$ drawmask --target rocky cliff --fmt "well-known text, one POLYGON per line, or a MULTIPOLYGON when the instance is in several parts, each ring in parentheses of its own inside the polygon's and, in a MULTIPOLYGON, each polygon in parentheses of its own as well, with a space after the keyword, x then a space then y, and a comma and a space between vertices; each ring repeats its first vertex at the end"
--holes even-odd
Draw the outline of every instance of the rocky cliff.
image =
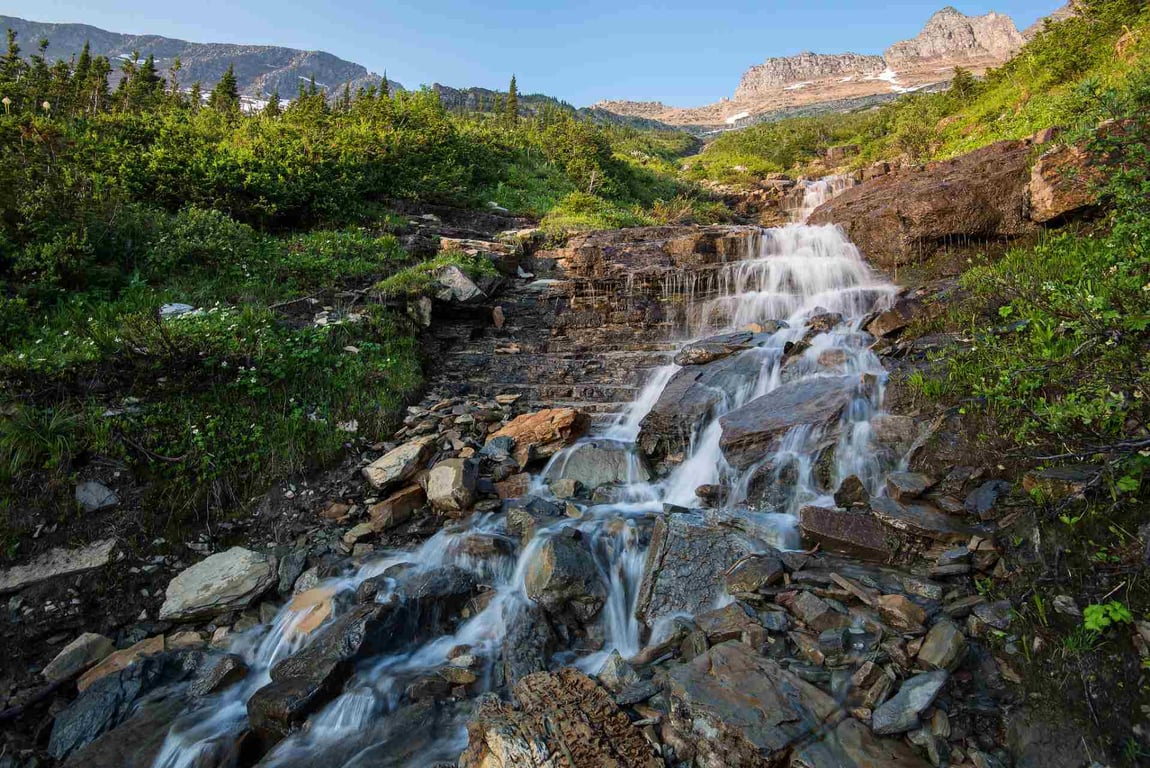
POLYGON ((850 53, 840 54, 819 54, 811 52, 804 52, 794 56, 769 58, 762 64, 754 66, 745 72, 735 93, 735 101, 754 98, 768 92, 791 85, 833 77, 876 75, 887 67, 882 56, 850 53))
MULTIPOLYGON (((0 27, 15 30, 26 55, 34 51, 37 40, 47 39, 49 44, 46 54, 50 61, 67 60, 80 51, 86 41, 90 44, 92 54, 106 56, 113 62, 132 57, 137 51, 142 58, 154 54, 159 69, 166 75, 174 60, 179 57, 181 63, 180 82, 188 85, 199 80, 206 90, 214 85, 230 65, 234 65, 240 93, 249 100, 262 100, 277 90, 284 99, 294 97, 300 83, 314 77, 318 85, 334 93, 349 82, 353 91, 361 86, 378 85, 380 76, 359 65, 322 51, 308 51, 276 46, 197 43, 155 35, 134 35, 117 33, 82 24, 37 22, 0 15, 0 27)), ((392 90, 400 86, 392 81, 392 90)))
POLYGON ((968 16, 952 7, 948 6, 933 14, 917 37, 894 44, 885 51, 885 63, 893 69, 908 66, 918 66, 925 60, 941 60, 954 61, 991 59, 999 62, 1009 60, 1026 42, 1010 17, 992 12, 982 16, 968 16))

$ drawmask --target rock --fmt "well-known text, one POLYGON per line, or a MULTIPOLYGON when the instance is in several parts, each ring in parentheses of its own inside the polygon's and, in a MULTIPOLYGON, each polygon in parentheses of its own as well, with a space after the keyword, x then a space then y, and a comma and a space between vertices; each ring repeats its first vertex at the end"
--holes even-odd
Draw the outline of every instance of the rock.
POLYGON ((377 490, 386 491, 408 479, 422 468, 430 453, 435 439, 426 435, 399 446, 373 462, 363 469, 364 478, 377 490))
POLYGON ((220 657, 213 662, 202 665, 189 685, 188 694, 194 697, 203 697, 215 694, 242 680, 248 674, 248 667, 243 658, 235 654, 229 653, 220 657))
POLYGON ((577 497, 584 488, 581 482, 572 478, 562 478, 549 483, 549 487, 553 496, 558 499, 571 499, 577 497))
POLYGON ((935 623, 927 634, 917 656, 918 662, 923 666, 930 669, 953 671, 961 662, 966 651, 966 639, 960 629, 951 621, 944 619, 935 623))
POLYGON ((1105 176, 1105 172, 1086 149, 1079 145, 1064 145, 1051 148, 1039 156, 1031 168, 1029 188, 1030 217, 1033 221, 1045 224, 1057 221, 1096 205, 1099 201, 1098 188, 1105 176))
MULTIPOLYGON (((829 629, 844 629, 850 627, 852 623, 851 617, 834 609, 828 602, 810 592, 800 591, 789 601, 784 606, 800 621, 814 631, 820 633, 829 629)), ((776 602, 782 601, 781 596, 776 602)))
POLYGON ((799 523, 804 542, 813 545, 817 544, 829 551, 875 562, 890 562, 898 552, 897 538, 869 511, 842 511, 807 505, 799 510, 799 523))
POLYGON ((999 498, 1008 494, 1012 487, 1010 483, 1000 480, 992 480, 980 485, 967 496, 964 503, 964 509, 969 513, 977 516, 983 520, 993 519, 992 513, 999 498))
POLYGON ((709 525, 693 515, 666 512, 657 520, 647 554, 643 576, 636 602, 636 616, 649 627, 665 617, 680 613, 697 614, 711 607, 724 586, 724 574, 733 564, 762 548, 751 539, 727 528, 709 525))
POLYGON ((477 477, 477 464, 472 460, 455 458, 442 461, 435 465, 428 476, 427 487, 427 500, 436 511, 458 516, 468 511, 474 502, 477 477))
MULTIPOLYGON (((1022 485, 1026 492, 1038 496, 1046 503, 1057 503, 1069 498, 1082 498, 1087 490, 1095 486, 1101 474, 1099 467, 1085 464, 1054 467, 1028 473, 1023 477, 1022 485)), ((0 592, 4 591, 0 585, 0 592)))
POLYGON ((778 665, 775 661, 759 656, 742 644, 725 643, 713 647, 687 664, 674 667, 668 672, 666 689, 671 705, 669 723, 677 738, 693 747, 697 754, 694 764, 717 768, 721 766, 781 766, 791 748, 816 733, 820 733, 839 717, 838 707, 831 697, 778 665))
POLYGON ((1055 612, 1073 619, 1080 620, 1082 617, 1082 612, 1075 601, 1073 597, 1066 595, 1058 595, 1053 599, 1052 604, 1055 612))
POLYGON ((617 706, 605 689, 577 670, 565 667, 555 672, 541 672, 524 677, 514 688, 515 708, 491 696, 483 697, 468 727, 468 747, 459 760, 459 768, 495 768, 499 766, 522 768, 594 768, 609 766, 613 768, 659 768, 663 765, 642 733, 617 706))
POLYGON ((703 365, 729 356, 750 347, 754 334, 744 331, 707 338, 684 346, 675 355, 673 362, 679 366, 698 365, 703 365))
POLYGON ((630 686, 640 682, 639 676, 636 672, 622 657, 617 650, 612 650, 607 659, 603 664, 596 676, 600 682, 610 690, 617 693, 630 686))
POLYGON ((375 536, 378 531, 372 522, 368 521, 357 524, 343 534, 341 538, 342 542, 348 547, 352 547, 362 540, 375 536))
POLYGON ((246 608, 278 581, 274 558, 240 547, 234 547, 224 552, 215 554, 184 570, 169 583, 159 615, 160 620, 187 621, 214 616, 228 611, 246 608))
POLYGON ((19 590, 52 578, 77 574, 103 567, 109 563, 115 547, 115 541, 110 539, 96 541, 84 547, 73 549, 56 548, 36 557, 29 563, 0 571, 0 594, 19 590))
POLYGON ((314 588, 295 594, 287 607, 300 616, 289 627, 288 634, 293 637, 309 635, 321 626, 333 614, 334 606, 335 587, 326 586, 314 588))
POLYGON ((185 702, 178 695, 161 695, 142 701, 124 721, 70 755, 65 764, 69 768, 152 768, 166 740, 170 726, 184 710, 185 702))
POLYGON ((559 643, 542 608, 532 602, 523 607, 509 602, 503 608, 503 622, 507 629, 501 651, 501 665, 504 679, 509 687, 513 687, 521 680, 531 674, 548 670, 548 661, 559 643))
POLYGON ((881 595, 877 601, 877 607, 882 618, 895 629, 905 632, 921 632, 927 615, 924 610, 904 596, 896 594, 881 595))
POLYGON ((844 479, 834 494, 835 503, 841 507, 848 509, 857 504, 864 504, 869 500, 870 494, 866 487, 858 476, 853 474, 844 479))
POLYGON ((580 443, 570 449, 551 464, 544 476, 545 482, 552 483, 565 480, 574 480, 591 492, 603 485, 619 485, 634 482, 646 482, 651 478, 650 472, 641 458, 633 453, 628 445, 614 440, 598 439, 580 443))
POLYGON ((920 473, 906 472, 890 472, 886 478, 886 487, 888 495, 896 501, 907 501, 915 499, 921 496, 936 483, 933 479, 920 473))
POLYGON ((553 501, 534 496, 529 496, 503 502, 507 515, 507 533, 520 536, 521 541, 525 543, 535 536, 536 531, 564 518, 564 506, 553 501))
POLYGON ((932 15, 917 36, 894 44, 886 49, 883 57, 886 67, 895 70, 908 69, 941 59, 962 60, 991 58, 1000 62, 1009 61, 1022 47, 1026 41, 1009 16, 993 13, 980 16, 968 16, 948 5, 932 15))
POLYGON ((84 633, 65 646, 42 671, 42 676, 50 682, 59 682, 72 678, 107 657, 114 649, 114 643, 105 636, 94 633, 84 633))
POLYGON ((58 760, 62 760, 126 720, 131 714, 136 704, 146 695, 164 686, 184 681, 193 675, 203 657, 200 651, 180 651, 147 657, 134 664, 92 682, 71 705, 55 718, 48 746, 48 753, 58 760))
POLYGON ((546 409, 517 417, 489 437, 488 442, 501 437, 508 437, 514 440, 515 448, 514 455, 520 466, 525 466, 532 461, 550 457, 585 434, 590 427, 591 420, 588 415, 570 408, 546 409))
POLYGON ((791 757, 790 768, 927 768, 930 764, 923 760, 902 741, 891 739, 876 739, 867 727, 854 718, 846 718, 830 732, 820 733, 819 737, 797 747, 791 757))
POLYGON ((722 416, 720 420, 722 431, 720 446, 728 462, 740 469, 744 469, 770 455, 777 445, 777 441, 791 428, 802 425, 823 426, 837 421, 840 415, 853 398, 858 388, 858 380, 854 377, 827 376, 790 382, 722 416))
POLYGON ((90 513, 109 508, 118 504, 119 499, 115 492, 98 481, 86 481, 76 486, 75 493, 76 501, 84 512, 90 513))
POLYGON ((284 595, 291 594, 296 583, 305 570, 307 561, 307 549, 297 549, 279 558, 277 570, 277 591, 284 595))
POLYGON ((733 595, 758 593, 760 589, 781 583, 785 573, 785 568, 780 558, 773 553, 750 556, 740 561, 724 575, 727 592, 733 595))
POLYGON ((1009 712, 1006 727, 1006 742, 1014 762, 1014 768, 1080 768, 1087 764, 1089 751, 1082 743, 1082 728, 1078 723, 1059 714, 1059 709, 1041 701, 1038 705, 1018 707, 1009 712))
POLYGON ((526 594, 552 616, 586 625, 598 614, 606 599, 606 590, 591 554, 585 543, 576 539, 564 531, 545 540, 528 564, 525 579, 526 594))
POLYGON ((158 635, 140 641, 129 647, 109 654, 98 664, 90 669, 77 680, 77 688, 82 692, 101 679, 110 675, 121 671, 145 658, 163 653, 166 649, 163 635, 158 635))
POLYGON ((1009 600, 1003 600, 990 603, 982 603, 975 605, 972 609, 972 613, 976 618, 995 629, 1004 631, 1008 629, 1013 620, 1013 608, 1009 600))
POLYGON ((161 319, 168 319, 195 312, 196 308, 191 305, 184 303, 166 303, 161 305, 159 312, 161 319))
POLYGON ((524 497, 528 492, 531 486, 532 476, 528 473, 519 473, 510 476, 506 480, 494 483, 495 490, 500 499, 510 499, 524 497))
POLYGON ((454 265, 448 265, 440 270, 436 277, 437 289, 434 297, 441 301, 454 303, 467 304, 482 302, 487 296, 463 270, 454 265))
POLYGON ((841 224, 852 242, 880 269, 893 269, 924 260, 947 243, 967 241, 975 243, 996 238, 1011 238, 1034 232, 1037 227, 1026 215, 1031 146, 1025 141, 1000 141, 953 159, 899 170, 853 187, 823 204, 809 217, 810 224, 841 224))
POLYGON ((871 511, 881 523, 894 531, 947 543, 959 543, 968 541, 971 536, 979 533, 978 529, 959 523, 955 519, 931 506, 923 504, 909 504, 905 505, 887 497, 871 498, 871 511))
POLYGON ((919 716, 931 705, 946 683, 949 676, 947 671, 941 670, 917 675, 904 681, 897 694, 874 710, 872 717, 872 730, 879 735, 887 735, 901 733, 917 728, 920 723, 919 716))
POLYGON ((374 528, 378 531, 388 530, 404 523, 411 519, 413 513, 422 508, 426 502, 426 495, 422 487, 417 484, 411 484, 395 492, 384 500, 370 506, 368 511, 374 528))
POLYGON ((715 645, 730 641, 740 642, 757 651, 766 640, 767 633, 763 625, 738 603, 731 603, 723 607, 698 614, 694 619, 699 630, 705 634, 709 645, 715 645))
POLYGON ((891 308, 878 313, 864 325, 864 330, 877 338, 884 338, 893 337, 906 328, 910 323, 922 310, 921 302, 903 297, 900 297, 891 308))

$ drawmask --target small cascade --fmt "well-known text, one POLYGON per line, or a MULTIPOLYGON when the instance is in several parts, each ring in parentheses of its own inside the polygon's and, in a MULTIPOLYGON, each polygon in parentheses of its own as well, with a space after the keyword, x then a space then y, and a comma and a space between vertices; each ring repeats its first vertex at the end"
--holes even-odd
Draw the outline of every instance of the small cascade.
MULTIPOLYGON (((505 514, 481 514, 440 532, 415 549, 383 552, 351 574, 322 584, 334 592, 336 611, 366 580, 392 573, 392 568, 461 568, 493 593, 480 610, 457 622, 453 631, 361 663, 343 691, 301 729, 276 746, 260 765, 292 765, 304 753, 308 764, 358 765, 346 751, 350 740, 367 748, 397 737, 390 722, 410 681, 444 667, 461 646, 481 663, 478 686, 494 687, 502 643, 518 622, 532 620, 527 585, 529 570, 550 537, 570 534, 587 543, 605 593, 592 647, 561 651, 560 660, 595 673, 612 650, 631 657, 643 647, 645 630, 635 616, 651 523, 667 504, 699 508, 699 486, 722 487, 721 514, 745 518, 778 548, 798 547, 794 515, 800 505, 823 498, 852 473, 877 492, 885 470, 870 448, 870 422, 881 411, 884 371, 861 328, 866 314, 889 305, 897 290, 872 273, 840 228, 795 224, 761 232, 747 257, 699 274, 678 276, 667 288, 686 303, 682 345, 723 332, 750 331, 751 342, 736 355, 754 374, 721 391, 718 403, 695 428, 683 459, 664 477, 653 477, 637 445, 644 420, 682 368, 672 363, 654 370, 626 411, 598 434, 558 453, 535 479, 529 495, 559 511, 522 546, 508 531, 505 514), (773 452, 746 468, 732 467, 721 450, 722 417, 786 384, 833 376, 859 383, 838 424, 794 427, 784 435, 773 452), (612 492, 576 501, 555 499, 549 483, 569 471, 579 451, 600 450, 617 467, 612 492), (505 539, 508 555, 477 557, 463 544, 477 534, 505 539), (818 480, 816 466, 831 444, 834 449, 830 483, 818 480)), ((270 680, 270 669, 312 638, 299 630, 304 615, 285 607, 274 622, 237 637, 229 650, 241 656, 251 671, 244 682, 199 702, 171 728, 154 768, 189 768, 207 763, 246 728, 248 699, 270 680)), ((440 725, 433 748, 423 751, 410 765, 455 759, 467 743, 463 714, 440 725)), ((846 183, 831 179, 809 184, 804 208, 808 212, 846 183)), ((391 591, 384 588, 375 600, 387 600, 391 591)))
POLYGON ((814 180, 800 180, 798 189, 794 194, 797 199, 798 206, 791 206, 788 212, 791 221, 797 223, 805 223, 817 208, 835 196, 855 185, 854 176, 840 174, 829 176, 814 180))

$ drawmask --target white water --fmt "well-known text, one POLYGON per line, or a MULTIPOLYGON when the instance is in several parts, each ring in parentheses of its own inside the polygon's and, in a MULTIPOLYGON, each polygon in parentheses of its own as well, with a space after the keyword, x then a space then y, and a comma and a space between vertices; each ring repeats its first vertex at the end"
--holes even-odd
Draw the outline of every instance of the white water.
POLYGON ((855 184, 853 178, 847 175, 834 175, 815 180, 802 180, 798 183, 803 186, 804 195, 801 206, 790 212, 792 221, 798 223, 805 223, 817 207, 855 184))
MULTIPOLYGON (((445 666, 452 648, 469 644, 471 654, 486 660, 480 679, 488 681, 510 623, 522 617, 529 603, 524 584, 526 571, 545 539, 565 528, 577 528, 589 544, 608 596, 598 619, 601 647, 566 661, 594 673, 612 649, 630 657, 642 648, 644 630, 633 615, 646 555, 642 532, 667 503, 697 508, 696 488, 719 483, 725 490, 721 514, 738 516, 777 547, 797 547, 794 518, 798 506, 827 496, 847 475, 856 474, 877 491, 885 468, 878 465, 869 444, 870 420, 881 406, 883 370, 860 327, 866 314, 889 304, 896 290, 873 275, 839 228, 793 224, 761 233, 746 259, 725 264, 713 273, 669 281, 664 290, 687 305, 685 341, 783 320, 785 327, 756 335, 754 347, 740 353, 754 373, 739 386, 722 392, 721 402, 694 431, 686 457, 663 480, 643 481, 636 446, 642 423, 680 367, 672 364, 656 369, 626 412, 600 436, 632 454, 626 487, 614 503, 580 504, 581 518, 566 518, 541 531, 513 557, 476 558, 460 547, 469 534, 506 535, 500 515, 477 515, 462 525, 441 531, 415 550, 384 552, 351 575, 325 583, 343 596, 353 592, 361 582, 403 562, 425 569, 451 564, 468 570, 496 593, 481 612, 461 623, 455 633, 362 664, 341 695, 310 719, 309 725, 277 746, 261 765, 292 765, 302 755, 326 757, 351 738, 391 740, 387 714, 400 707, 403 689, 412 679, 445 666), (817 428, 800 426, 785 435, 774 454, 741 473, 729 465, 720 451, 720 416, 790 381, 818 376, 870 377, 877 383, 863 387, 837 426, 832 484, 821 488, 814 476, 814 464, 830 437, 817 428), (748 503, 757 473, 767 473, 776 491, 771 502, 748 503), (809 319, 831 312, 843 317, 818 334, 808 334, 809 319), (810 348, 783 365, 785 347, 809 336, 810 348)), ((200 703, 172 727, 154 768, 189 768, 220 764, 214 760, 246 727, 246 699, 270 680, 269 669, 308 641, 296 629, 303 616, 284 608, 274 622, 236 638, 229 650, 244 657, 251 670, 246 681, 200 703)), ((433 749, 417 757, 412 765, 456 757, 467 743, 463 720, 445 725, 433 749)), ((812 201, 834 192, 834 188, 808 187, 812 201)), ((573 448, 554 457, 547 470, 561 468, 573 448)), ((550 492, 539 478, 531 492, 546 497, 550 492)), ((356 762, 333 757, 332 768, 356 762)))

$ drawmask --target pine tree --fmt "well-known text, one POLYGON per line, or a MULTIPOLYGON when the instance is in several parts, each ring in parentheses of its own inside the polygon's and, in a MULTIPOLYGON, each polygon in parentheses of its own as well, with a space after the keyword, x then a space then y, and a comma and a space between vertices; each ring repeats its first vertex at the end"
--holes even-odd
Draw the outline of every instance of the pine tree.
POLYGON ((193 111, 197 111, 203 106, 202 87, 201 81, 197 80, 192 83, 189 95, 189 106, 193 111))
POLYGON ((209 97, 208 106, 216 111, 225 112, 234 112, 240 109, 240 99, 237 82, 234 72, 234 65, 230 65, 226 71, 213 89, 209 97))
POLYGON ((350 111, 352 99, 351 92, 351 86, 350 81, 345 81, 344 87, 339 106, 340 110, 344 112, 350 111))
POLYGON ((385 99, 390 97, 390 84, 385 71, 381 79, 379 90, 379 98, 385 99))
POLYGON ((278 89, 273 91, 268 101, 263 110, 263 115, 267 117, 278 117, 282 112, 281 102, 278 89))
POLYGON ((517 124, 519 117, 518 94, 516 76, 512 75, 510 82, 506 105, 506 113, 507 121, 512 125, 517 124))
POLYGON ((128 83, 127 99, 130 107, 137 110, 147 110, 155 106, 163 92, 163 81, 158 73, 153 55, 149 55, 142 64, 136 66, 128 83))
POLYGON ((93 114, 108 108, 110 101, 108 86, 108 78, 112 71, 111 65, 106 56, 99 56, 92 60, 91 72, 86 88, 88 95, 88 108, 93 114))

